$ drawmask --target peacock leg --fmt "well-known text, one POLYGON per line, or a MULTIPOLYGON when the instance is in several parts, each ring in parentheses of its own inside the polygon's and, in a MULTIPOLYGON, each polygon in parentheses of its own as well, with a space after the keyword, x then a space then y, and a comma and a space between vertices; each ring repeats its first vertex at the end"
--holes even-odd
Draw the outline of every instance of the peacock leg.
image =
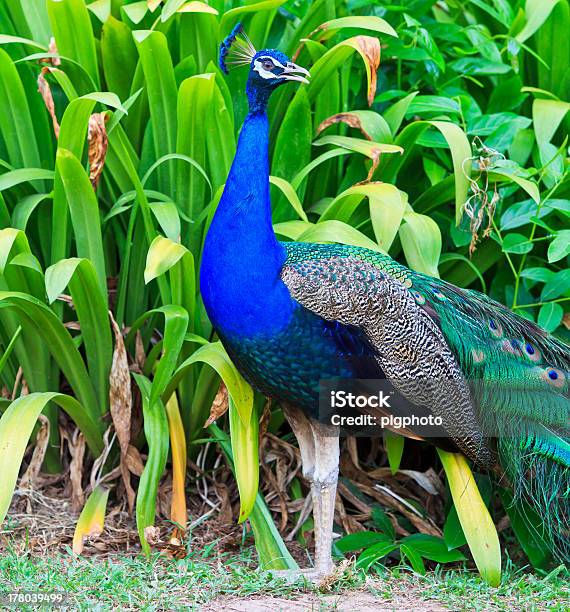
POLYGON ((313 503, 313 514, 315 529, 315 569, 319 574, 326 575, 332 571, 333 565, 331 553, 335 504, 339 465, 339 435, 338 428, 322 424, 312 420, 311 425, 314 438, 315 458, 315 466, 311 488, 313 503))
MULTIPOLYGON (((334 513, 339 461, 339 432, 337 427, 326 425, 308 417, 300 410, 287 406, 284 410, 285 415, 298 441, 300 450, 304 477, 311 485, 311 492, 313 503, 313 515, 315 527, 315 566, 311 578, 321 578, 332 571, 333 565, 331 553, 334 513)), ((309 577, 305 571, 304 576, 309 577)))

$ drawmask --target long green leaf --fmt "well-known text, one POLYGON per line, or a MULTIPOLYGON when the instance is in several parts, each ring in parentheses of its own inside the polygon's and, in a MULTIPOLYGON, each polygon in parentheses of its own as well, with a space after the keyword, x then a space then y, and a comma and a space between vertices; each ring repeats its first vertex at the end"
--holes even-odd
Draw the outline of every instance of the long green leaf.
POLYGON ((33 393, 14 400, 0 418, 0 464, 2 471, 2 481, 0 485, 0 526, 6 516, 17 480, 20 467, 29 439, 38 418, 49 402, 54 402, 63 408, 80 428, 94 454, 99 454, 103 448, 101 435, 96 426, 90 421, 81 405, 72 397, 58 393, 33 393))
POLYGON ((90 260, 77 258, 73 258, 60 261, 47 269, 45 274, 46 290, 50 303, 56 300, 68 285, 79 322, 88 365, 89 373, 97 393, 100 406, 108 406, 108 387, 112 356, 112 343, 107 306, 106 295, 102 293, 97 278, 94 266, 90 260))

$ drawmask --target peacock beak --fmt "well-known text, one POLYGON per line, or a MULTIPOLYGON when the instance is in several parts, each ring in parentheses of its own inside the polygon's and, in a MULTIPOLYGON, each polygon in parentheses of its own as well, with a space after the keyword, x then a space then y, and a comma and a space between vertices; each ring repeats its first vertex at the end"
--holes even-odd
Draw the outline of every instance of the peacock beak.
POLYGON ((288 62, 285 69, 280 76, 285 79, 291 81, 296 81, 309 84, 309 80, 305 77, 311 76, 310 75, 309 71, 302 67, 297 65, 292 62, 288 62))

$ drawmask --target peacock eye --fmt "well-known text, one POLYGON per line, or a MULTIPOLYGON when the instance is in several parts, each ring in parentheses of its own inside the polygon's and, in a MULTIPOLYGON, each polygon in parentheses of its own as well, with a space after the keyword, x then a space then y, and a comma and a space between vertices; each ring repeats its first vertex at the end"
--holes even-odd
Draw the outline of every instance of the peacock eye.
POLYGON ((274 66, 273 62, 267 60, 262 63, 263 70, 271 71, 274 67, 274 66))

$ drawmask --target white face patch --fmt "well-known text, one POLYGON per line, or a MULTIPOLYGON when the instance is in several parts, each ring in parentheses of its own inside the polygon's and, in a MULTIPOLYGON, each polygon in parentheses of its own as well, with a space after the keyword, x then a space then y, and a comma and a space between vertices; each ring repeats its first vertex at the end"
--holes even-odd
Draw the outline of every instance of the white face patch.
POLYGON ((274 58, 267 56, 263 56, 258 58, 254 61, 254 65, 253 70, 257 72, 262 78, 267 79, 275 79, 280 77, 280 75, 274 74, 271 70, 276 67, 280 68, 285 70, 285 66, 282 65, 279 61, 274 58), (268 65, 271 64, 271 67, 268 65))

